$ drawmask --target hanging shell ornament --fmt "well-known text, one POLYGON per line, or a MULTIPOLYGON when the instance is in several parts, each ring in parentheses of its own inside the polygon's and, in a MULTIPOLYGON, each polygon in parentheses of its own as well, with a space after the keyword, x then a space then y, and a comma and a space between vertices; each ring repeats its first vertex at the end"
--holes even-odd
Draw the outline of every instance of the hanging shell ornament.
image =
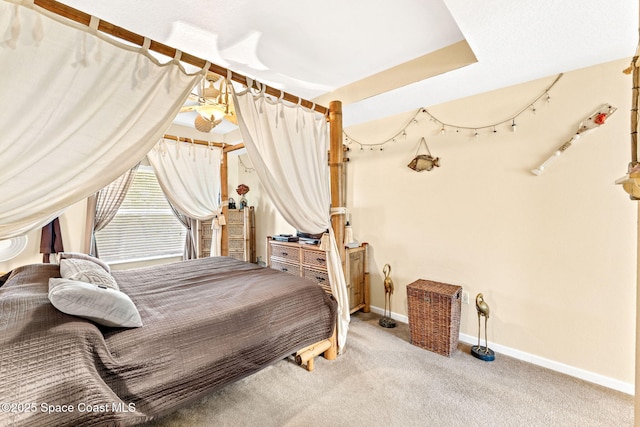
POLYGON ((199 114, 198 114, 194 122, 194 126, 198 131, 206 133, 211 132, 212 129, 221 123, 222 119, 216 119, 212 114, 209 119, 199 114))

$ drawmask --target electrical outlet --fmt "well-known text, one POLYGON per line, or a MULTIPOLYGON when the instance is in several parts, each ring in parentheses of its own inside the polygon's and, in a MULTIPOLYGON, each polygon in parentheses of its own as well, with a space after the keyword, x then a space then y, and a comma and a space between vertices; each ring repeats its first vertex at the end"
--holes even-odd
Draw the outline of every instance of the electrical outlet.
POLYGON ((462 291, 462 303, 467 304, 469 304, 469 292, 467 291, 462 291))

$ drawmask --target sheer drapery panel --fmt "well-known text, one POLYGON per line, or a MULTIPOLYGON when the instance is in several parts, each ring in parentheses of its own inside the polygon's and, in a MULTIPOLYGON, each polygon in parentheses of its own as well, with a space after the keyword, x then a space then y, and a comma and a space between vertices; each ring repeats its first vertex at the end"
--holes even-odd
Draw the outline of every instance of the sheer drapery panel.
MULTIPOLYGON (((221 186, 220 168, 223 150, 218 147, 161 139, 147 155, 149 162, 153 167, 161 187, 174 209, 191 219, 205 221, 221 215, 221 202, 220 198, 221 186)), ((219 229, 212 228, 211 256, 221 255, 219 229)))
POLYGON ((325 116, 300 106, 269 98, 263 94, 247 90, 233 94, 241 132, 248 155, 267 193, 280 213, 287 222, 300 231, 311 233, 321 233, 329 230, 330 241, 327 253, 329 279, 333 295, 338 302, 338 343, 340 351, 344 349, 350 318, 346 282, 334 234, 331 228, 330 213, 331 204, 330 175, 328 164, 329 129, 325 116))

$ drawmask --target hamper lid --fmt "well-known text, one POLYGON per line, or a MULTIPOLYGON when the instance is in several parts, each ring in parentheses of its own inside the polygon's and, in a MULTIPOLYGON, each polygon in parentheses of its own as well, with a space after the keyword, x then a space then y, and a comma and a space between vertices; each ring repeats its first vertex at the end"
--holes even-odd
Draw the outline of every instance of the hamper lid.
POLYGON ((462 286, 448 284, 429 280, 419 279, 406 286, 408 288, 415 289, 429 292, 433 292, 446 295, 453 296, 462 290, 462 286))

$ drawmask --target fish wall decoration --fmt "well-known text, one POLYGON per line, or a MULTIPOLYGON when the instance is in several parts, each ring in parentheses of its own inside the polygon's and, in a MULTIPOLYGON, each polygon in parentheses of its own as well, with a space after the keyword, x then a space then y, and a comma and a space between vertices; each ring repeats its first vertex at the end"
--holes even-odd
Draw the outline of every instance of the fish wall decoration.
POLYGON ((424 136, 419 142, 415 157, 411 161, 408 165, 409 168, 417 172, 428 171, 432 170, 435 167, 440 167, 440 159, 437 157, 433 157, 431 154, 425 139, 424 136), (427 151, 427 154, 418 154, 423 143, 427 151))

